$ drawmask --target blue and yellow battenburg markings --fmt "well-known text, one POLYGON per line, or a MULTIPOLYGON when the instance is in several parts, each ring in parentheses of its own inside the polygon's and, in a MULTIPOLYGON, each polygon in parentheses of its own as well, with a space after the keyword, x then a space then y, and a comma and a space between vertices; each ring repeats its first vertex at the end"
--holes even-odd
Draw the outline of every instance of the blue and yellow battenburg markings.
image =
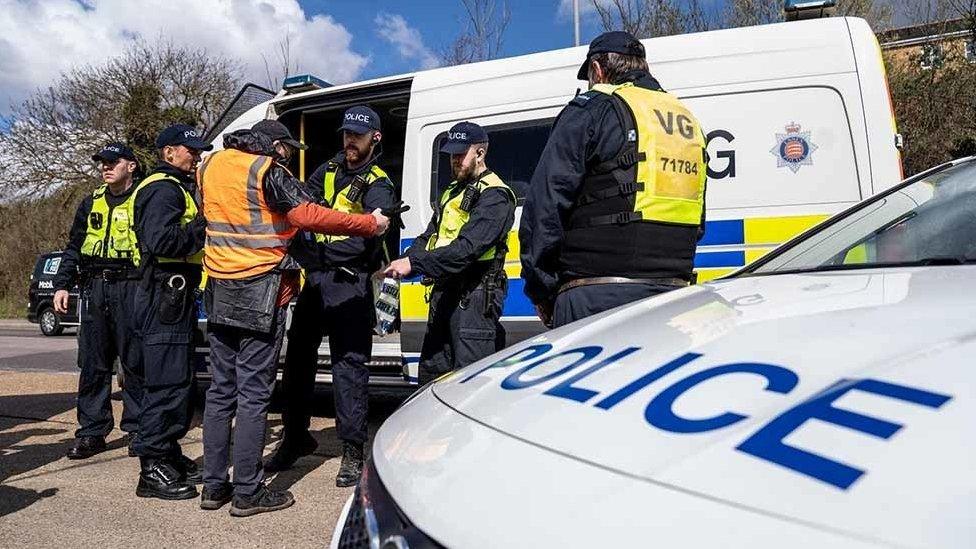
MULTIPOLYGON (((695 269, 700 283, 723 276, 761 257, 780 244, 826 219, 828 215, 804 215, 798 216, 764 217, 710 221, 706 222, 706 232, 698 247, 695 257, 695 269)), ((517 231, 511 231, 508 238, 509 247, 505 263, 505 270, 509 279, 509 287, 502 316, 536 318, 535 308, 525 295, 519 258, 520 249, 517 231)), ((402 283, 400 296, 401 318, 408 321, 426 320, 428 312, 425 296, 425 288, 418 280, 412 279, 402 283)), ((414 239, 405 237, 401 242, 401 253, 407 249, 414 239)))

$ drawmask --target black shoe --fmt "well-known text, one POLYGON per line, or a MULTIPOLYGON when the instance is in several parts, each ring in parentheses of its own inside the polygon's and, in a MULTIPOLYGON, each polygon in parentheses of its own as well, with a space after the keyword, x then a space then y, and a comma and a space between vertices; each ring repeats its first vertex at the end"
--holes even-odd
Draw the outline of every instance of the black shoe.
POLYGON ((194 461, 184 455, 180 454, 179 456, 170 460, 171 465, 180 473, 180 480, 184 481, 190 484, 200 484, 203 482, 202 475, 198 467, 194 461))
POLYGON ((294 496, 288 491, 281 492, 268 489, 267 487, 262 485, 255 494, 248 497, 234 495, 230 510, 230 515, 236 517, 245 517, 255 515, 260 513, 276 511, 287 508, 294 504, 294 496))
POLYGON ((140 497, 153 497, 168 500, 176 500, 191 499, 199 496, 196 488, 192 485, 180 480, 180 473, 167 460, 145 460, 140 475, 136 491, 136 495, 140 497))
POLYGON ((318 445, 317 441, 310 435, 306 434, 300 442, 292 443, 290 438, 284 437, 275 452, 264 464, 264 471, 268 473, 275 473, 291 468, 300 457, 311 455, 316 449, 318 445))
POLYGON ((233 499, 233 485, 229 482, 221 484, 218 488, 203 487, 201 497, 200 508, 204 510, 217 510, 233 499))
POLYGON ((91 457, 106 450, 105 438, 101 436, 83 436, 76 439, 74 445, 67 453, 67 458, 74 460, 86 459, 91 457))
POLYGON ((364 460, 363 445, 351 442, 343 441, 343 454, 341 464, 336 479, 336 487, 346 487, 355 486, 358 482, 362 473, 364 460))
POLYGON ((122 440, 123 444, 127 449, 127 453, 129 457, 134 457, 138 456, 135 453, 132 444, 138 434, 134 432, 124 434, 122 440))

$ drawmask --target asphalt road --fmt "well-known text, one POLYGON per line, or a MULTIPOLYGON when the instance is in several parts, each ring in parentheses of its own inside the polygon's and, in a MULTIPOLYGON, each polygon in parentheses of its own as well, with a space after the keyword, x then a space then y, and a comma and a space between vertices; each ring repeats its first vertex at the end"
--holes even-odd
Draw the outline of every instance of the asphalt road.
MULTIPOLYGON (((133 547, 322 547, 329 542, 337 516, 353 489, 335 487, 334 480, 340 461, 341 443, 337 440, 329 392, 319 391, 311 430, 319 445, 315 453, 299 461, 293 469, 269 478, 271 487, 293 491, 297 504, 286 510, 243 519, 230 518, 226 509, 210 512, 200 511, 198 499, 175 502, 137 498, 134 493, 138 475, 138 459, 128 457, 117 428, 108 436, 109 450, 85 461, 70 461, 63 457, 72 444, 76 427, 75 404, 77 377, 75 335, 44 337, 35 325, 0 321, 0 540, 0 547, 81 547, 100 546, 133 547)), ((400 400, 383 396, 370 402, 370 431, 372 435, 400 400)), ((199 409, 194 427, 181 442, 185 454, 202 464, 202 438, 199 409)), ((276 445, 281 433, 280 403, 275 404, 269 417, 266 456, 276 445)), ((112 401, 115 418, 121 417, 121 402, 112 401)))

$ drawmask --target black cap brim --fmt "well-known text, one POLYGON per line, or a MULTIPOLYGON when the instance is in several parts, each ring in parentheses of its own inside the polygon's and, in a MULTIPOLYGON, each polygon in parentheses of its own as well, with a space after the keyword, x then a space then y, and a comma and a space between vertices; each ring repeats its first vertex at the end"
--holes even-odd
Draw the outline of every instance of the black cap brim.
POLYGON ((197 138, 198 139, 190 139, 180 144, 188 148, 201 151, 210 151, 215 147, 211 144, 207 143, 201 139, 197 138))
POLYGON ((361 135, 367 134, 373 131, 380 131, 375 129, 368 126, 351 123, 347 123, 340 127, 338 131, 349 131, 361 135))
POLYGON ((281 139, 280 141, 289 145, 299 150, 305 150, 309 147, 294 139, 287 138, 285 139, 281 139))
POLYGON ((440 148, 440 152, 450 154, 460 154, 465 152, 470 148, 471 144, 457 142, 447 142, 440 148))
POLYGON ((577 80, 590 80, 588 75, 590 60, 588 55, 582 64, 577 74, 577 80))
POLYGON ((96 154, 91 157, 93 161, 99 161, 114 162, 118 160, 119 158, 123 158, 122 155, 116 153, 110 152, 100 152, 96 154))

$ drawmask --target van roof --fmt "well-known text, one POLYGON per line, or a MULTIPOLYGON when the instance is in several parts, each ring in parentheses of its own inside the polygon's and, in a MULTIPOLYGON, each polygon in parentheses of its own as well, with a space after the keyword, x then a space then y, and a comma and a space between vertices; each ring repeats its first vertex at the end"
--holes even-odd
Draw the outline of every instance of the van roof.
MULTIPOLYGON (((642 40, 646 49, 652 73, 659 77, 668 89, 694 88, 776 78, 856 71, 851 44, 851 32, 872 32, 865 21, 853 18, 826 18, 663 37, 642 40), (732 58, 766 56, 762 63, 727 63, 732 58), (671 74, 667 66, 680 63, 680 74, 671 74)), ((458 84, 468 84, 542 71, 574 67, 573 74, 586 55, 587 45, 461 65, 438 68, 337 85, 327 88, 276 97, 269 102, 275 105, 414 79, 412 92, 458 84)))

